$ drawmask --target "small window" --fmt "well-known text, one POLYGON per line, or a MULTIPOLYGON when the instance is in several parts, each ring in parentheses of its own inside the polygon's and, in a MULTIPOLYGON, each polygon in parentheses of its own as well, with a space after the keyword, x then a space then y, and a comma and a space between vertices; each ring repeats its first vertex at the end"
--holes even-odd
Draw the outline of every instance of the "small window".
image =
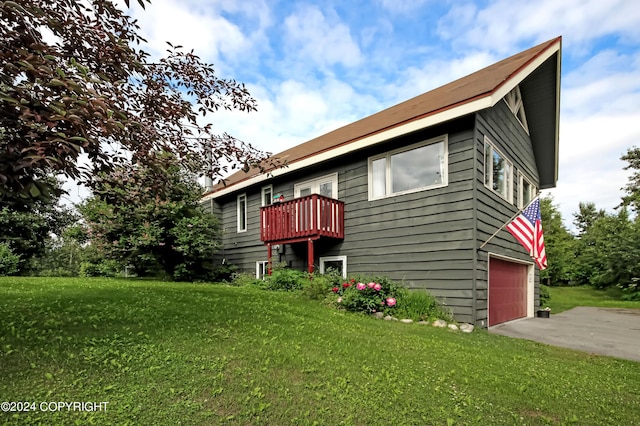
POLYGON ((513 164, 507 160, 505 156, 492 145, 488 138, 485 137, 484 156, 485 166, 484 164, 485 180, 485 186, 493 191, 509 202, 513 202, 513 164))
POLYGON ((261 206, 267 206, 272 204, 273 202, 273 189, 271 185, 262 188, 261 195, 261 206))
POLYGON ((528 205, 535 197, 537 193, 537 189, 533 183, 522 173, 520 171, 519 176, 519 190, 518 199, 519 197, 518 207, 522 209, 528 205))
POLYGON ((328 273, 331 269, 341 274, 343 278, 347 278, 347 256, 328 256, 326 257, 322 257, 319 259, 320 263, 320 274, 328 273))
POLYGON ((237 232, 245 232, 247 229, 247 198, 246 194, 242 194, 237 196, 237 232))
POLYGON ((447 137, 443 136, 386 153, 369 159, 369 199, 375 199, 429 189, 447 185, 447 170, 448 164, 447 155, 447 137))
POLYGON ((264 279, 264 278, 268 273, 268 261, 257 261, 256 264, 256 279, 264 279))
POLYGON ((520 86, 516 86, 513 90, 506 95, 504 99, 507 104, 527 133, 529 132, 522 97, 519 87, 520 86))

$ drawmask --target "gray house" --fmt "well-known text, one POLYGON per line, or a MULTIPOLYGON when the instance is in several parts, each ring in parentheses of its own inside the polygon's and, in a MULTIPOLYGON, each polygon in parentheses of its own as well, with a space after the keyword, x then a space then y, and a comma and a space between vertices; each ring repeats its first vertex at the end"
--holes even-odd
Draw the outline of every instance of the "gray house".
POLYGON ((486 327, 518 318, 533 316, 538 300, 539 273, 528 253, 507 231, 501 231, 480 250, 480 246, 540 190, 557 185, 561 45, 560 36, 453 82, 277 154, 289 165, 266 174, 239 172, 229 177, 225 186, 218 185, 205 194, 202 202, 220 217, 223 230, 221 259, 259 277, 267 272, 269 259, 303 270, 338 268, 345 274, 380 274, 405 283, 409 289, 427 289, 450 307, 458 320, 486 327))

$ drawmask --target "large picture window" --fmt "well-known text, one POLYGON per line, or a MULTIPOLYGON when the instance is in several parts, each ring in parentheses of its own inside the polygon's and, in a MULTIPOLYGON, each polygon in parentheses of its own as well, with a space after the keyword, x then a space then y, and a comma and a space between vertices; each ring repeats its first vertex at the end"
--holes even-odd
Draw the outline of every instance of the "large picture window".
POLYGON ((504 155, 493 146, 489 139, 485 137, 484 158, 485 186, 493 191, 509 202, 513 202, 513 167, 512 163, 508 161, 504 155))
POLYGON ((424 190, 447 185, 447 169, 448 165, 447 140, 447 135, 389 152, 369 159, 369 199, 375 199, 424 190))

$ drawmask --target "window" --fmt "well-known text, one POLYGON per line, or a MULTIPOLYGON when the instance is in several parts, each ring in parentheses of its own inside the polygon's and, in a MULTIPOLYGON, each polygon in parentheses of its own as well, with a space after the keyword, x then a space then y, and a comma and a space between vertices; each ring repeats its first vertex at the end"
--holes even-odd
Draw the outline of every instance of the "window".
POLYGON ((247 198, 246 194, 242 194, 237 196, 237 232, 245 232, 247 229, 247 198))
POLYGON ((261 193, 261 206, 267 206, 272 204, 273 202, 273 189, 271 185, 262 188, 261 193))
POLYGON ((506 95, 504 99, 507 104, 520 123, 527 132, 529 132, 522 98, 519 86, 516 86, 513 90, 506 95))
POLYGON ((485 136, 484 156, 485 166, 485 186, 493 191, 509 202, 513 202, 513 167, 503 154, 496 149, 485 136))
POLYGON ((447 145, 447 135, 422 142, 378 156, 369 158, 369 199, 375 199, 439 187, 447 185, 448 150, 447 145))
POLYGON ((329 256, 325 257, 320 257, 320 273, 323 274, 329 272, 329 270, 333 270, 337 271, 341 274, 343 278, 347 278, 347 256, 329 256))
POLYGON ((332 173, 334 174, 327 175, 311 180, 295 184, 294 187, 294 197, 302 197, 313 194, 317 194, 332 198, 337 199, 338 173, 332 173))
POLYGON ((519 198, 518 207, 522 209, 527 206, 535 197, 537 193, 537 189, 534 185, 524 174, 520 172, 519 175, 519 187, 518 200, 519 198))
POLYGON ((268 273, 268 261, 257 261, 256 264, 256 279, 264 279, 264 278, 268 273))

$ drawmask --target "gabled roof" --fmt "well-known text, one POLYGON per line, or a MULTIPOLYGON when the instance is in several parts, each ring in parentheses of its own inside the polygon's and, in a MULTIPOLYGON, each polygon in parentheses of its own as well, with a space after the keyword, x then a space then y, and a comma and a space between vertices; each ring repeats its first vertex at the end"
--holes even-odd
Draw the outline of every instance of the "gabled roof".
MULTIPOLYGON (((265 180, 270 177, 282 175, 386 140, 494 106, 510 91, 545 63, 553 68, 553 82, 545 82, 548 88, 545 104, 546 109, 552 108, 545 120, 553 122, 545 123, 546 134, 540 135, 532 130, 531 137, 545 139, 534 153, 547 152, 544 161, 555 159, 554 165, 547 168, 546 176, 541 176, 541 188, 554 186, 557 179, 557 159, 561 36, 503 60, 462 78, 301 144, 273 156, 287 161, 287 167, 260 174, 255 170, 236 172, 226 179, 225 185, 217 184, 204 198, 218 197, 265 180), (555 134, 549 134, 550 128, 555 134)), ((529 128, 535 128, 535 123, 529 123, 529 128)))

